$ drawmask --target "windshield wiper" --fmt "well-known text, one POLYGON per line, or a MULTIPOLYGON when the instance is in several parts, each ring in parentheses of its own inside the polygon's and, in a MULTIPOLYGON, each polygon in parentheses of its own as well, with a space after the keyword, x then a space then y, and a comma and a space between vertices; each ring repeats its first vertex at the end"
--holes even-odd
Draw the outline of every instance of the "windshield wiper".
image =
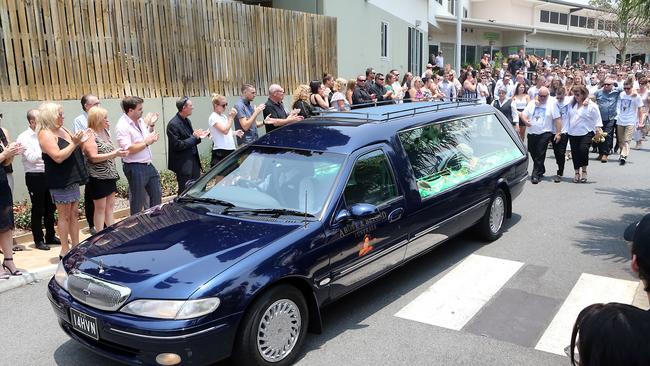
POLYGON ((187 195, 177 198, 178 203, 179 202, 196 202, 209 203, 216 204, 228 207, 235 207, 235 205, 234 204, 227 201, 222 200, 213 198, 203 197, 195 197, 187 195))
POLYGON ((232 213, 239 214, 237 213, 251 214, 264 215, 264 214, 280 216, 281 215, 301 216, 310 217, 315 217, 312 214, 305 212, 290 209, 280 208, 263 208, 259 209, 237 209, 235 210, 227 209, 222 213, 232 213))

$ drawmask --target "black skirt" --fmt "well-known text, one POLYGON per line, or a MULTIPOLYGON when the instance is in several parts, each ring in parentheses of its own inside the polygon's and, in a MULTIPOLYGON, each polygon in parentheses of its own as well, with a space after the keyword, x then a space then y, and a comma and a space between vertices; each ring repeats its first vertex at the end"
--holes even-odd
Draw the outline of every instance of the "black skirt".
POLYGON ((0 234, 14 229, 13 201, 12 197, 12 193, 9 186, 4 169, 0 174, 0 234))
POLYGON ((91 199, 96 200, 104 198, 117 191, 117 187, 116 185, 117 179, 98 179, 93 177, 89 177, 88 183, 86 186, 86 190, 88 190, 88 195, 91 199))

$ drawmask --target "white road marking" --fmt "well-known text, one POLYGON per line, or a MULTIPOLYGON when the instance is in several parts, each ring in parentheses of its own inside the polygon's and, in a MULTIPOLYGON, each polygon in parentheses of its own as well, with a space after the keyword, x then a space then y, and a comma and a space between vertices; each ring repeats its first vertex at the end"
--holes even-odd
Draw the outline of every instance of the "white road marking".
POLYGON ((639 285, 639 281, 629 281, 583 273, 578 280, 570 293, 538 342, 535 349, 560 355, 564 355, 564 348, 570 344, 571 334, 574 323, 580 311, 587 306, 596 303, 601 303, 616 302, 630 304, 633 300, 636 292, 639 285))
POLYGON ((461 263, 397 313, 395 315, 402 318, 455 330, 460 330, 501 288, 521 267, 525 263, 477 255, 470 255, 461 263))

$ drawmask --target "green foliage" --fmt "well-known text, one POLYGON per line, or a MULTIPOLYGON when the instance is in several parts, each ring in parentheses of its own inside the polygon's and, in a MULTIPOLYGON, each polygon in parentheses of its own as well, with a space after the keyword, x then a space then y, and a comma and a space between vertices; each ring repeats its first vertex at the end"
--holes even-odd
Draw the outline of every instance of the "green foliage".
POLYGON ((504 61, 504 57, 502 53, 500 52, 496 52, 493 59, 494 61, 494 68, 501 68, 502 65, 504 61))
POLYGON ((210 167, 211 155, 207 154, 200 157, 201 167, 201 171, 204 172, 205 172, 210 169, 210 167))
POLYGON ((82 196, 79 201, 79 205, 78 212, 79 219, 82 219, 86 217, 85 214, 85 201, 83 196, 82 196))
POLYGON ((129 189, 128 183, 124 180, 121 179, 117 181, 117 188, 116 197, 127 199, 128 199, 129 195, 128 193, 129 189))
POLYGON ((31 230, 31 203, 27 200, 21 201, 23 202, 14 203, 13 210, 14 216, 14 220, 16 228, 26 230, 31 230))
POLYGON ((178 191, 178 187, 176 179, 176 175, 172 172, 168 170, 164 170, 159 172, 162 189, 162 196, 164 197, 169 196, 176 195, 178 191))

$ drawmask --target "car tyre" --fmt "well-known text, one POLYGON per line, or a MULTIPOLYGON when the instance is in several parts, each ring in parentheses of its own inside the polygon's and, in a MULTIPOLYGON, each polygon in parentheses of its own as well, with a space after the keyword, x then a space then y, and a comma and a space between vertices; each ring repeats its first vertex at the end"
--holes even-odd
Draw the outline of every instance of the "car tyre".
POLYGON ((488 209, 483 217, 477 226, 479 237, 486 242, 491 242, 497 239, 502 235, 503 225, 505 221, 507 206, 507 199, 503 189, 497 189, 489 204, 488 209))
POLYGON ((283 366, 290 365, 295 359, 299 353, 308 328, 308 307, 302 294, 297 288, 287 285, 281 285, 270 289, 253 302, 246 312, 240 326, 231 358, 237 365, 246 366, 283 366))

